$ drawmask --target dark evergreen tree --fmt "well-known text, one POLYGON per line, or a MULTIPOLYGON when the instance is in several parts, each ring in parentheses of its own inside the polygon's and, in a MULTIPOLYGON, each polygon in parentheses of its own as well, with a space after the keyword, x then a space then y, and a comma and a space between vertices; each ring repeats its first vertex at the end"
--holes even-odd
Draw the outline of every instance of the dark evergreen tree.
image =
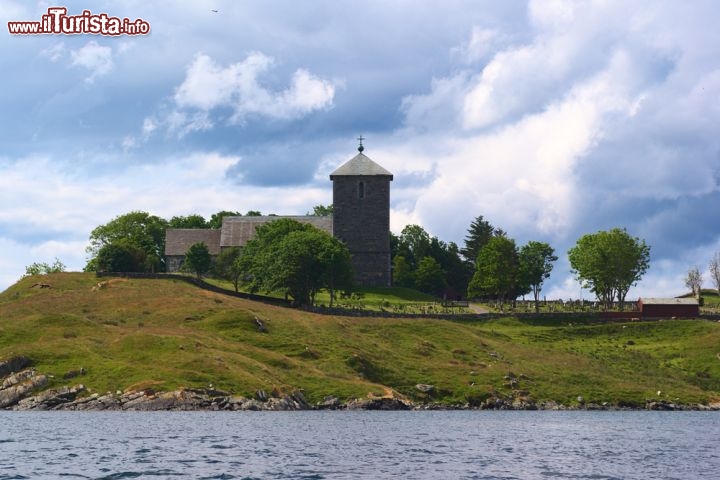
POLYGON ((498 232, 493 226, 480 215, 474 219, 469 228, 468 233, 465 239, 465 246, 459 251, 463 256, 471 265, 475 265, 478 253, 498 232))

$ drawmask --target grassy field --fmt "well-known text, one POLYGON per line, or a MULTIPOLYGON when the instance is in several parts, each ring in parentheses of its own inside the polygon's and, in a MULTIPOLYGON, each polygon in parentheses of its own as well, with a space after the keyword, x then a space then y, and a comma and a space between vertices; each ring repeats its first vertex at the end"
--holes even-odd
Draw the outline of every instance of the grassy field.
MULTIPOLYGON (((478 402, 497 392, 572 405, 580 395, 588 402, 640 406, 649 398, 688 403, 720 401, 720 323, 698 320, 595 324, 590 320, 524 319, 508 318, 467 321, 366 318, 315 315, 208 292, 176 280, 105 279, 101 289, 94 274, 66 273, 26 278, 0 294, 0 360, 21 354, 30 357, 39 371, 53 375, 52 386, 81 382, 93 392, 148 388, 167 389, 210 386, 246 396, 259 389, 286 393, 302 388, 311 402, 330 394, 344 399, 393 394, 416 400, 450 403, 478 402), (64 374, 84 367, 85 376, 65 381, 64 374), (428 395, 414 387, 417 383, 436 385, 428 395), (256 317, 268 327, 267 334, 257 331, 256 317), (49 283, 52 289, 31 288, 38 281, 49 283)), ((381 301, 388 301, 381 290, 371 293, 381 301)))

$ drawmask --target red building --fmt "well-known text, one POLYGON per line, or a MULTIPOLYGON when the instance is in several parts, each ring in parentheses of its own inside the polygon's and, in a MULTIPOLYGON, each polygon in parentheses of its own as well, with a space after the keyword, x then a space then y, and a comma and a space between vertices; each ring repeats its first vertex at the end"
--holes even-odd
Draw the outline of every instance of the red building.
POLYGON ((637 303, 640 316, 644 318, 695 318, 700 315, 699 308, 699 303, 697 299, 693 298, 640 298, 637 303))

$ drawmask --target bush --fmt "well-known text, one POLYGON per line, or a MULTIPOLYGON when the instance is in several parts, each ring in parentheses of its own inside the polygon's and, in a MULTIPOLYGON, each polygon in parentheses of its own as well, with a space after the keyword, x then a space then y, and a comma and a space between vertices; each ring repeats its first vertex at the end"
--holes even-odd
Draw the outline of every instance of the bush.
POLYGON ((56 257, 54 263, 51 265, 47 263, 41 262, 36 262, 26 267, 26 271, 25 276, 38 275, 63 272, 66 270, 66 266, 58 259, 56 257))

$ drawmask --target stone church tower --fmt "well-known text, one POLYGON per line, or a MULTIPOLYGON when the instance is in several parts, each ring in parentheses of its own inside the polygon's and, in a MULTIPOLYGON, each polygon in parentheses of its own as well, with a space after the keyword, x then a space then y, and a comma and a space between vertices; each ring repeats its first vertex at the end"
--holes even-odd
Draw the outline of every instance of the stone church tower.
POLYGON ((394 179, 392 174, 363 154, 362 136, 360 138, 359 153, 332 173, 329 178, 333 183, 333 236, 343 241, 347 246, 351 254, 357 284, 364 286, 391 286, 391 272, 389 230, 390 182, 394 179))

